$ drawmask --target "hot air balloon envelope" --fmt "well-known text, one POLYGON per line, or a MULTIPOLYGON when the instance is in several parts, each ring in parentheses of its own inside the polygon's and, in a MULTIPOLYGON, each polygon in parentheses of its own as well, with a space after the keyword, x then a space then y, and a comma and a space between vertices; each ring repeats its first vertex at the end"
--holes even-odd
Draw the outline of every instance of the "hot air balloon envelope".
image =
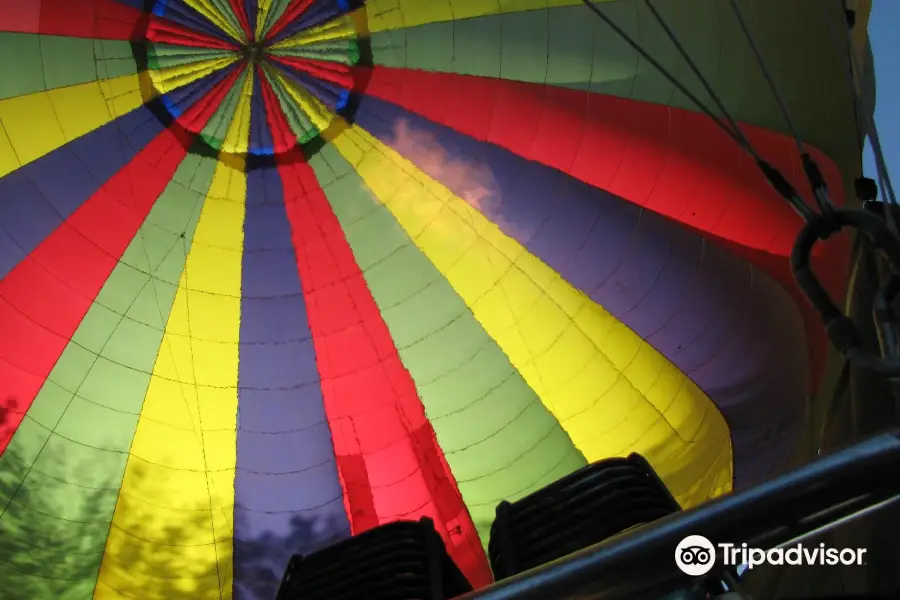
MULTIPOLYGON (((291 553, 308 553, 392 520, 431 518, 455 561, 476 588, 492 581, 485 550, 497 502, 521 498, 592 461, 639 452, 646 457, 684 508, 763 480, 783 467, 805 426, 806 405, 824 366, 825 335, 790 280, 787 257, 800 223, 736 145, 577 0, 371 0, 34 0, 0 5, 0 599, 272 599, 291 553)), ((747 5, 753 28, 837 202, 860 152, 846 117, 850 100, 811 92, 845 86, 817 3, 797 0, 747 5)), ((656 2, 761 154, 800 183, 799 156, 734 19, 710 0, 685 4, 656 2)), ((640 1, 601 2, 603 10, 694 89, 699 87, 640 1)), ((816 258, 830 263, 829 290, 842 291, 846 243, 837 239, 816 258)))

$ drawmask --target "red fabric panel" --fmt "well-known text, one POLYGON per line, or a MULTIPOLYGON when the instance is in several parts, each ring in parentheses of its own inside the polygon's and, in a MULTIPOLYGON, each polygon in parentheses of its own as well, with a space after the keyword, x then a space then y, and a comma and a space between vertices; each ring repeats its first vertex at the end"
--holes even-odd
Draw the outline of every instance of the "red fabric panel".
POLYGON ((185 155, 185 142, 167 129, 134 157, 132 162, 116 174, 0 282, 0 323, 4 324, 0 342, 0 380, 8 404, 0 437, 0 454, 5 450, 13 434, 72 336, 148 213, 171 179, 185 155))
MULTIPOLYGON (((354 69, 356 79, 369 81, 365 92, 476 138, 494 143, 528 159, 543 163, 672 219, 703 234, 764 270, 796 297, 807 327, 812 365, 811 378, 816 383, 824 366, 828 343, 822 323, 793 280, 788 258, 802 221, 764 179, 751 159, 706 116, 693 111, 581 91, 507 80, 383 67, 354 69)), ((763 157, 788 177, 810 204, 815 205, 795 146, 789 136, 744 124, 744 132, 763 157)), ((849 238, 843 234, 817 246, 813 264, 824 285, 836 299, 843 299, 849 270, 849 238)), ((845 203, 840 170, 829 158, 813 148, 811 153, 820 165, 836 204, 845 203)))
POLYGON ((416 519, 427 516, 433 519, 453 558, 475 586, 491 582, 491 572, 475 528, 418 397, 414 382, 402 363, 392 339, 328 201, 311 168, 297 156, 280 167, 310 327, 313 335, 326 412, 331 429, 353 533, 398 519, 416 519))
POLYGON ((146 15, 138 10, 111 0, 4 0, 0 5, 0 25, 3 31, 100 39, 137 40, 140 33, 144 30, 146 15))

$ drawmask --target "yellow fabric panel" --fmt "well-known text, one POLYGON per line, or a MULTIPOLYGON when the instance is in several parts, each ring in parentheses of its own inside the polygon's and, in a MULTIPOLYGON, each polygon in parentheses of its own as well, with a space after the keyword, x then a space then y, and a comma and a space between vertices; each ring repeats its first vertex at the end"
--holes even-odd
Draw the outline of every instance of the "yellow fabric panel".
POLYGON ((151 79, 155 90, 159 93, 168 93, 208 75, 226 68, 237 61, 239 57, 220 58, 203 60, 180 66, 151 71, 151 79))
POLYGON ((262 32, 269 12, 271 11, 273 0, 258 0, 257 20, 255 30, 255 38, 259 40, 262 36, 262 32))
POLYGON ((241 31, 235 28, 220 10, 209 0, 185 0, 185 3, 206 17, 222 31, 231 37, 236 41, 242 41, 245 37, 241 31))
POLYGON ((241 169, 219 163, 196 229, 138 423, 117 504, 94 598, 104 599, 137 597, 164 600, 224 598, 232 595, 233 520, 241 287, 241 266, 246 179, 241 169), (184 570, 177 580, 153 567, 160 564, 177 565, 184 570))
POLYGON ((285 88, 295 106, 299 107, 303 113, 315 127, 324 132, 327 129, 335 122, 335 116, 320 100, 305 89, 299 86, 275 69, 267 67, 266 72, 269 76, 277 79, 285 88))
POLYGON ((368 18, 368 27, 371 32, 400 29, 430 23, 456 20, 497 14, 518 12, 581 4, 581 0, 368 0, 366 7, 368 18))
POLYGON ((240 153, 247 152, 249 148, 249 138, 251 122, 251 103, 254 86, 255 69, 248 69, 244 78, 244 82, 239 94, 236 110, 223 143, 222 150, 231 153, 240 153))
POLYGON ((30 94, 0 101, 0 178, 29 163, 139 107, 142 101, 137 75, 127 75, 121 77, 30 94))
POLYGON ((270 46, 274 50, 295 47, 316 43, 354 38, 358 35, 355 15, 343 15, 338 18, 318 26, 303 30, 270 46))
POLYGON ((448 280, 479 321, 570 435, 575 446, 591 461, 638 451, 648 458, 683 505, 692 506, 730 489, 733 470, 728 426, 710 399, 674 365, 601 307, 571 285, 467 203, 360 128, 353 127, 332 141, 340 152, 356 168, 377 201, 385 205, 418 246, 448 280))

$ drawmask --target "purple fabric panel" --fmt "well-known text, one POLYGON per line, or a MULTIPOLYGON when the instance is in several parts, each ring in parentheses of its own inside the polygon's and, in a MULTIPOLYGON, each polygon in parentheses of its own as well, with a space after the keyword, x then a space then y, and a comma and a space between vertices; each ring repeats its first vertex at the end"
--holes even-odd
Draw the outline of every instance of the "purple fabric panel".
POLYGON ((314 0, 311 5, 304 10, 297 18, 293 20, 272 39, 273 43, 283 40, 304 30, 323 24, 336 18, 349 10, 349 5, 347 1, 335 0, 314 0))
POLYGON ((489 219, 665 355, 709 395, 729 424, 734 448, 736 488, 754 484, 781 468, 803 427, 808 373, 805 331, 799 311, 788 293, 757 269, 673 221, 645 210, 609 193, 574 179, 563 172, 529 161, 495 145, 473 139, 380 99, 365 97, 355 118, 358 124, 389 145, 462 198, 477 206, 489 219))
POLYGON ((329 428, 326 418, 313 347, 278 172, 273 169, 259 169, 248 173, 243 263, 237 454, 234 559, 236 600, 269 600, 273 598, 291 554, 310 552, 350 533, 329 428))
POLYGON ((219 26, 212 23, 204 16, 188 5, 182 0, 167 0, 156 3, 155 12, 164 18, 196 32, 205 34, 224 41, 233 42, 229 36, 223 32, 219 26))
POLYGON ((127 165, 137 153, 162 132, 163 127, 149 109, 141 107, 59 148, 0 179, 0 280, 4 277, 66 219, 94 194, 117 172, 127 165))

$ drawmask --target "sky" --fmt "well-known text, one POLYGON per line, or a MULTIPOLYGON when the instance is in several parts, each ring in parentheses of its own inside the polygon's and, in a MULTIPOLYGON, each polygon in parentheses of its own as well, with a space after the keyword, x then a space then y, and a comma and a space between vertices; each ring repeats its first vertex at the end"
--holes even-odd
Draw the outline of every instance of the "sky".
MULTIPOLYGON (((898 186, 900 182, 900 117, 896 108, 900 105, 900 40, 897 35, 900 30, 900 0, 874 0, 872 12, 869 23, 869 32, 875 60, 877 96, 875 118, 882 147, 894 187, 895 193, 900 193, 898 186)), ((876 180, 874 162, 871 150, 867 145, 864 160, 864 167, 866 175, 876 180)))

